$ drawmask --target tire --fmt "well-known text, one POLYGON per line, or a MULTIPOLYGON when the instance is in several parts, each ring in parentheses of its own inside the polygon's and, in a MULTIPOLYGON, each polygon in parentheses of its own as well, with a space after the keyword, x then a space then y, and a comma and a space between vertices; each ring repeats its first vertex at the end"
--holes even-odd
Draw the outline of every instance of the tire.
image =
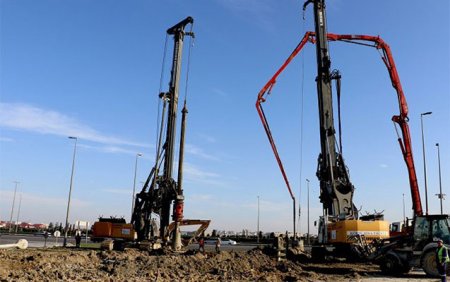
POLYGON ((390 254, 387 254, 383 259, 380 264, 380 268, 381 270, 384 274, 393 275, 397 275, 401 273, 403 269, 399 262, 398 258, 394 255, 390 254))
POLYGON ((435 251, 436 250, 432 249, 423 254, 421 260, 421 266, 426 274, 430 277, 439 277, 439 274, 437 270, 436 257, 435 251))
POLYGON ((114 241, 113 250, 120 251, 124 251, 125 249, 125 242, 121 240, 116 240, 118 241, 114 241))
POLYGON ((311 254, 312 260, 316 261, 321 262, 325 260, 326 252, 326 251, 325 247, 321 246, 313 246, 311 250, 311 254))

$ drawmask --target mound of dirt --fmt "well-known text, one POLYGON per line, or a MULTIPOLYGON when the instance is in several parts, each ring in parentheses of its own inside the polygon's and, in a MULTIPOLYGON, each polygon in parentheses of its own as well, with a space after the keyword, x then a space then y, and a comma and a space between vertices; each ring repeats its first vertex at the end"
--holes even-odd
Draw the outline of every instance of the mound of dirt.
POLYGON ((0 281, 129 281, 353 281, 358 281, 359 277, 373 270, 372 266, 362 265, 310 264, 302 264, 289 261, 280 262, 257 249, 246 252, 235 252, 205 253, 192 252, 185 254, 150 255, 146 252, 135 249, 128 249, 122 252, 67 249, 57 249, 0 250, 0 281))

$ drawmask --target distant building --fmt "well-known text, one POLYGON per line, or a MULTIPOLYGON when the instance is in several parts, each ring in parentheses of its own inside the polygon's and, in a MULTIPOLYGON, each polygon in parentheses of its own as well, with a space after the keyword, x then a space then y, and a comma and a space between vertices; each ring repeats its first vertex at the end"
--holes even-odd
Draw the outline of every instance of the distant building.
POLYGON ((38 224, 30 224, 28 225, 32 227, 29 228, 33 228, 39 230, 43 230, 48 228, 48 225, 46 224, 40 223, 36 223, 38 224))
POLYGON ((79 220, 75 222, 75 225, 76 229, 81 230, 85 230, 89 229, 91 225, 90 222, 86 221, 81 221, 79 220))

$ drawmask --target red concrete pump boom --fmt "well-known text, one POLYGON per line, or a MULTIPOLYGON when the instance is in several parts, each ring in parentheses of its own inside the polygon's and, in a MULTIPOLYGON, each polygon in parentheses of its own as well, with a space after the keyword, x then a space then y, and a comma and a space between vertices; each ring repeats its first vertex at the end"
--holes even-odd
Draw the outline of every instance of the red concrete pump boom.
MULTIPOLYGON (((340 41, 358 44, 366 46, 373 47, 382 51, 382 59, 387 68, 391 79, 392 85, 396 91, 399 105, 399 115, 393 115, 392 120, 399 125, 402 133, 402 137, 398 136, 398 140, 408 171, 409 179, 414 215, 419 216, 423 215, 419 189, 413 158, 411 140, 408 122, 408 109, 406 100, 402 88, 399 77, 389 45, 382 40, 379 36, 359 35, 341 35, 329 33, 327 35, 328 41, 340 41)), ((267 95, 270 95, 272 89, 275 84, 278 77, 301 50, 307 42, 315 43, 315 32, 306 32, 303 38, 284 63, 260 91, 256 103, 256 107, 272 148, 276 159, 279 166, 288 189, 292 197, 292 191, 280 157, 277 150, 270 128, 262 107, 262 103, 266 101, 267 95)))

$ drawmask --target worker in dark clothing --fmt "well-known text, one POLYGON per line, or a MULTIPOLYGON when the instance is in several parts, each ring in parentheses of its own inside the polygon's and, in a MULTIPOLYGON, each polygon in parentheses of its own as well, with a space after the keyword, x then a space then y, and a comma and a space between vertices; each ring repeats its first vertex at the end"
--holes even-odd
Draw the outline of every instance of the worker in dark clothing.
POLYGON ((77 231, 75 236, 76 246, 78 248, 80 248, 81 239, 81 235, 79 231, 77 231))
POLYGON ((441 278, 441 282, 446 282, 446 276, 447 264, 450 260, 448 252, 448 249, 444 246, 443 242, 440 238, 438 241, 438 246, 436 250, 436 255, 437 269, 441 278))

